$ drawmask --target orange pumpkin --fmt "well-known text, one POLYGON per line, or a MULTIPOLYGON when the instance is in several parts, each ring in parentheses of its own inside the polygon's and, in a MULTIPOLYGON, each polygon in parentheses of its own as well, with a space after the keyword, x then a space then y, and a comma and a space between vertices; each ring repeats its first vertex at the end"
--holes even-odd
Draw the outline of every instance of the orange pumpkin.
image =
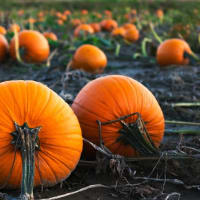
POLYGON ((83 15, 87 15, 88 14, 88 10, 84 9, 82 10, 81 11, 82 16, 83 15))
POLYGON ((162 9, 157 9, 156 12, 156 16, 161 19, 163 18, 164 14, 162 9))
POLYGON ((0 26, 0 34, 5 35, 7 33, 6 29, 2 26, 0 26))
POLYGON ((101 27, 99 23, 91 23, 90 25, 93 29, 95 33, 100 32, 101 31, 101 27))
MULTIPOLYGON (((24 50, 24 52, 21 58, 27 62, 34 63, 39 63, 45 61, 48 57, 50 52, 50 48, 47 40, 40 32, 31 30, 25 30, 21 32, 20 32, 18 36, 19 40, 19 48, 23 48, 24 50)), ((10 53, 11 55, 15 60, 16 56, 15 41, 15 37, 13 37, 10 43, 10 53)))
POLYGON ((21 29, 19 25, 17 24, 11 24, 9 28, 9 32, 14 32, 16 30, 18 32, 20 32, 21 29))
POLYGON ((81 24, 82 23, 80 19, 72 19, 71 22, 71 24, 75 27, 81 24))
POLYGON ((166 66, 174 64, 177 65, 185 65, 189 63, 189 59, 188 58, 184 58, 184 53, 186 52, 189 54, 193 53, 192 52, 188 43, 181 39, 170 39, 166 40, 160 44, 157 50, 156 57, 157 61, 160 66, 166 66))
POLYGON ((58 25, 63 25, 64 23, 62 19, 58 19, 57 22, 58 25))
POLYGON ((118 27, 114 29, 113 30, 111 33, 112 36, 122 36, 123 37, 125 35, 126 31, 123 27, 118 27))
POLYGON ((117 21, 116 21, 112 19, 105 19, 103 20, 102 20, 100 24, 102 29, 108 31, 110 31, 110 33, 113 29, 118 27, 118 25, 117 21))
POLYGON ((127 23, 122 26, 125 30, 127 30, 133 28, 137 29, 136 28, 136 26, 135 25, 130 23, 127 23))
POLYGON ((50 39, 54 41, 57 41, 58 40, 56 34, 55 34, 52 32, 45 32, 42 34, 46 37, 44 38, 50 39))
POLYGON ((63 14, 67 16, 70 15, 71 15, 71 11, 69 10, 65 10, 63 14))
POLYGON ((5 58, 8 52, 9 46, 7 41, 5 37, 3 36, 5 35, 0 34, 0 61, 3 61, 5 58))
POLYGON ((76 28, 74 31, 74 36, 77 37, 79 36, 81 31, 85 34, 83 35, 91 34, 95 33, 94 32, 93 28, 88 24, 82 24, 77 27, 76 28))
MULTIPOLYGON (((73 103, 72 108, 79 120, 82 129, 83 137, 96 144, 99 145, 99 131, 97 121, 106 122, 111 120, 115 120, 121 117, 137 112, 140 114, 146 125, 145 125, 150 137, 154 143, 155 146, 158 147, 163 137, 164 131, 164 119, 162 111, 157 101, 151 92, 147 88, 137 81, 129 77, 118 75, 110 75, 108 76, 98 78, 88 83, 77 95, 73 103)), ((135 149, 131 146, 132 141, 126 139, 126 134, 122 135, 122 130, 125 131, 120 121, 102 126, 101 134, 104 144, 111 152, 129 157, 132 157, 138 155, 135 149)), ((136 120, 136 116, 131 116, 123 120, 130 128, 136 120)), ((86 157, 90 158, 94 156, 94 151, 90 147, 85 145, 86 157)))
POLYGON ((67 178, 75 168, 79 160, 82 149, 82 136, 80 126, 77 118, 68 104, 53 91, 41 83, 33 81, 7 81, 0 83, 0 130, 1 134, 0 147, 0 158, 2 161, 0 167, 0 185, 9 188, 19 188, 22 177, 22 157, 20 149, 21 145, 18 132, 14 125, 14 121, 18 126, 22 126, 26 123, 30 128, 40 127, 37 140, 37 148, 35 152, 35 167, 34 185, 53 185, 67 178))
POLYGON ((134 42, 138 40, 139 38, 139 32, 137 28, 131 28, 127 30, 124 35, 124 39, 130 42, 134 42))
POLYGON ((97 47, 93 45, 86 44, 79 47, 76 51, 72 59, 71 63, 71 67, 74 69, 82 69, 88 72, 95 73, 100 73, 106 67, 107 63, 107 58, 103 51, 102 51, 97 47))

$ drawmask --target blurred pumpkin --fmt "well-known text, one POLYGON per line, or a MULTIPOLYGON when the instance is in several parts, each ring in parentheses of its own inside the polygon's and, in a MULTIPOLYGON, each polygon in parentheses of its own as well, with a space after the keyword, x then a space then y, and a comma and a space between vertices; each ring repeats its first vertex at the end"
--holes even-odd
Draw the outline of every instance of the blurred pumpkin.
POLYGON ((80 19, 72 19, 71 22, 71 24, 75 27, 83 23, 81 21, 80 19))
POLYGON ((7 33, 6 29, 2 26, 0 26, 0 34, 5 35, 7 33))
POLYGON ((156 57, 157 61, 160 66, 166 66, 174 64, 177 65, 185 65, 189 63, 189 59, 184 57, 184 53, 192 54, 192 50, 190 48, 189 44, 185 41, 181 39, 180 39, 172 38, 174 39, 170 39, 166 40, 160 44, 158 48, 156 53, 156 57))
POLYGON ((57 22, 58 25, 63 25, 64 23, 62 19, 58 19, 57 22))
POLYGON ((99 23, 91 23, 90 25, 93 29, 95 33, 100 32, 101 31, 101 27, 99 23))
POLYGON ((124 37, 124 36, 126 32, 126 30, 122 27, 118 27, 114 29, 113 30, 111 33, 112 36, 119 36, 124 37))
POLYGON ((45 32, 42 34, 46 37, 44 38, 50 39, 54 41, 57 41, 58 40, 56 34, 52 32, 45 32))
POLYGON ((82 147, 82 136, 80 126, 77 118, 68 104, 59 96, 55 92, 39 82, 31 81, 22 81, 8 81, 0 83, 0 121, 1 125, 0 127, 1 137, 0 146, 0 158, 2 161, 0 167, 0 186, 10 188, 19 188, 22 180, 22 156, 21 151, 20 134, 13 123, 22 128, 26 124, 28 130, 33 129, 37 127, 41 127, 37 136, 36 145, 37 145, 34 158, 35 158, 35 165, 34 186, 42 185, 43 186, 50 186, 62 181, 68 177, 75 168, 80 158, 82 147))
POLYGON ((89 34, 93 34, 94 32, 93 28, 88 24, 80 24, 79 26, 75 28, 74 32, 74 36, 76 37, 80 36, 80 32, 81 32, 85 35, 89 34))
POLYGON ((132 28, 136 28, 136 26, 135 25, 130 23, 127 23, 122 26, 125 30, 127 30, 132 28))
POLYGON ((164 14, 163 10, 161 9, 157 9, 156 12, 156 16, 161 19, 163 18, 164 14))
MULTIPOLYGON (((32 63, 39 63, 44 61, 48 58, 50 51, 49 45, 47 40, 40 32, 32 30, 23 30, 23 31, 19 33, 18 37, 19 43, 19 49, 21 48, 23 49, 23 53, 22 58, 24 61, 32 63)), ((10 43, 10 53, 12 57, 12 58, 16 59, 15 37, 13 37, 10 43)))
MULTIPOLYGON (((159 146, 164 134, 164 117, 161 109, 156 99, 153 95, 147 88, 137 81, 129 77, 120 75, 110 75, 98 78, 90 82, 85 86, 81 90, 76 97, 72 105, 72 108, 79 120, 83 135, 84 138, 98 145, 100 144, 99 135, 99 130, 97 121, 106 122, 119 119, 121 117, 127 116, 133 113, 139 113, 145 123, 145 127, 148 132, 151 139, 156 147, 160 147, 159 146)), ((128 137, 128 133, 120 121, 101 126, 101 133, 104 144, 112 153, 122 155, 129 157, 137 156, 138 153, 132 143, 141 141, 133 141, 128 137)), ((137 117, 133 115, 123 119, 123 122, 126 123, 129 128, 133 127, 137 117)), ((86 158, 94 158, 94 150, 89 145, 85 145, 84 149, 86 158)))
POLYGON ((70 64, 70 67, 74 69, 82 69, 85 71, 92 73, 101 73, 106 66, 107 64, 107 58, 103 51, 101 50, 97 47, 93 45, 87 44, 86 44, 79 47, 74 54, 72 60, 70 64))
POLYGON ((82 16, 83 15, 87 15, 88 14, 88 10, 84 9, 82 10, 81 11, 82 16))
POLYGON ((110 31, 110 33, 113 29, 118 27, 118 25, 117 21, 116 21, 112 19, 105 19, 103 20, 102 20, 100 24, 102 29, 108 31, 110 31))
POLYGON ((69 10, 65 10, 63 14, 67 16, 70 15, 71 15, 71 11, 69 10))
POLYGON ((16 30, 18 32, 20 32, 21 29, 19 25, 17 24, 11 24, 9 27, 8 31, 10 32, 14 32, 16 30))
POLYGON ((5 59, 7 54, 9 50, 9 45, 7 41, 7 40, 4 35, 0 34, 0 61, 6 60, 5 59))
POLYGON ((137 28, 131 28, 127 30, 126 31, 124 35, 124 39, 130 42, 134 42, 138 40, 139 38, 139 32, 137 28))

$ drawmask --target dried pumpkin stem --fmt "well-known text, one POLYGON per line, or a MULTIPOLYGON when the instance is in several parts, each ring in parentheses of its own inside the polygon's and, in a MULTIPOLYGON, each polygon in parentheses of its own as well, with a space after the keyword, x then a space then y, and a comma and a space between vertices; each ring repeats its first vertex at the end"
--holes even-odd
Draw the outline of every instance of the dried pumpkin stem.
POLYGON ((120 52, 121 46, 118 42, 115 49, 115 56, 118 57, 120 52))
POLYGON ((66 72, 69 72, 72 67, 72 61, 71 59, 67 65, 66 70, 66 72))
POLYGON ((129 144, 130 145, 138 152, 142 155, 146 156, 155 155, 159 155, 160 153, 156 146, 155 146, 148 133, 145 127, 144 121, 142 119, 140 114, 138 113, 134 113, 118 118, 117 120, 113 120, 105 122, 103 122, 97 121, 99 125, 99 129, 100 145, 101 147, 104 146, 104 150, 106 148, 103 143, 103 141, 101 131, 101 126, 103 125, 107 125, 113 123, 120 122, 122 126, 122 129, 119 130, 119 133, 122 135, 118 138, 117 142, 122 141, 129 144), (137 118, 136 122, 128 124, 124 121, 127 118, 132 116, 136 114, 137 118))
MULTIPOLYGON (((19 198, 25 200, 30 200, 34 199, 33 193, 34 181, 35 158, 35 150, 39 149, 38 138, 38 133, 40 129, 40 127, 34 128, 29 128, 26 122, 23 126, 19 126, 15 121, 15 125, 17 136, 17 138, 20 138, 19 141, 20 142, 12 143, 16 145, 16 148, 20 150, 22 158, 22 176, 21 189, 21 193, 19 198)), ((14 135, 14 142, 16 134, 11 134, 14 135)))

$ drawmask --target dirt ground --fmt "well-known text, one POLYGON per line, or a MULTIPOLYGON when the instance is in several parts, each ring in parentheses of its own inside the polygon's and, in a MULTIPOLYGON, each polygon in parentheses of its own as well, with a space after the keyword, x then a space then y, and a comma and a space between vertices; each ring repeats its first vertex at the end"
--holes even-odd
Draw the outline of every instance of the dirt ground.
MULTIPOLYGON (((173 66, 161 69, 157 65, 154 61, 149 58, 145 59, 123 59, 122 55, 121 57, 117 58, 110 57, 108 65, 103 74, 99 75, 93 75, 78 71, 72 71, 67 74, 60 67, 35 69, 16 66, 8 68, 4 66, 0 68, 0 81, 19 79, 29 79, 42 82, 50 87, 60 95, 71 105, 76 95, 85 84, 91 80, 99 76, 103 76, 109 74, 121 74, 129 76, 139 81, 147 87, 156 97, 164 113, 165 119, 190 122, 200 122, 200 107, 173 107, 170 103, 183 102, 199 102, 200 98, 200 68, 198 65, 184 66, 179 67, 173 66)), ((90 189, 68 197, 62 198, 73 200, 93 200, 140 199, 144 199, 193 200, 199 200, 200 193, 197 188, 191 189, 187 189, 182 185, 152 181, 143 183, 144 180, 129 180, 133 184, 139 184, 134 187, 120 189, 116 187, 111 189, 99 188, 90 189), (175 194, 167 198, 167 195, 171 193, 175 194)), ((110 170, 105 173, 96 174, 94 167, 85 166, 80 164, 68 179, 61 185, 59 184, 51 188, 39 188, 35 189, 35 198, 49 198, 58 195, 77 190, 86 186, 94 184, 115 185, 117 179, 112 174, 110 170)), ((195 185, 200 185, 200 161, 197 159, 190 161, 183 161, 177 162, 169 161, 167 165, 160 164, 160 169, 155 170, 151 177, 152 178, 160 177, 163 178, 165 167, 168 167, 165 178, 178 179, 183 181, 185 185, 190 186, 195 185)), ((166 133, 161 147, 163 150, 168 149, 174 149, 180 141, 180 137, 176 134, 169 131, 178 129, 194 129, 194 126, 172 125, 166 124, 166 133)), ((137 162, 133 163, 133 167, 136 171, 136 177, 147 177, 155 166, 153 161, 137 162)), ((194 135, 186 135, 184 138, 184 144, 190 146, 196 145, 196 148, 200 147, 199 137, 194 135)), ((19 191, 1 191, 11 194, 17 194, 19 191)), ((199 127, 196 126, 197 132, 199 127)), ((123 184, 123 179, 120 184, 123 184)))

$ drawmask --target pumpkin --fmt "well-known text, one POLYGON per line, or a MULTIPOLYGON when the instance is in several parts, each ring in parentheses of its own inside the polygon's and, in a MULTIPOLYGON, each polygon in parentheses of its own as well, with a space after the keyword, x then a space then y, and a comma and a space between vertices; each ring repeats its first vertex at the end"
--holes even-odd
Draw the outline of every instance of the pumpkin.
POLYGON ((46 37, 44 38, 50 39, 54 41, 57 41, 58 39, 56 35, 57 34, 55 34, 52 32, 45 32, 42 34, 46 37))
POLYGON ((59 25, 63 25, 64 23, 62 19, 58 19, 57 21, 56 19, 57 24, 59 25))
MULTIPOLYGON (((22 59, 26 61, 26 62, 35 63, 39 63, 45 61, 48 57, 50 52, 50 48, 47 40, 40 32, 32 30, 25 30, 21 32, 20 32, 18 36, 19 40, 19 48, 23 48, 24 50, 22 57, 22 59)), ((16 56, 15 41, 15 37, 13 37, 10 43, 10 53, 11 55, 15 60, 16 56)))
POLYGON ((156 55, 156 59, 159 65, 162 66, 166 66, 174 64, 177 65, 185 65, 189 63, 189 59, 184 57, 184 53, 192 54, 190 47, 187 42, 181 39, 180 39, 172 38, 174 39, 170 39, 166 40, 160 44, 157 50, 156 55))
POLYGON ((88 10, 84 9, 82 10, 81 11, 82 16, 83 15, 87 15, 88 14, 88 10))
POLYGON ((135 25, 130 23, 127 23, 122 26, 125 30, 132 29, 130 28, 136 29, 136 26, 135 25))
POLYGON ((115 20, 111 19, 105 19, 101 21, 100 24, 102 29, 110 32, 114 29, 118 27, 118 24, 115 20))
POLYGON ((65 10, 63 14, 67 16, 70 15, 71 15, 71 11, 69 10, 65 10))
POLYGON ((80 32, 83 32, 85 36, 86 35, 89 34, 93 34, 94 32, 93 28, 88 24, 80 24, 79 26, 75 28, 74 32, 74 36, 77 37, 80 35, 80 32))
POLYGON ((156 12, 156 16, 161 19, 163 18, 164 14, 162 9, 157 9, 156 12))
POLYGON ((101 27, 99 23, 91 23, 90 25, 93 29, 95 34, 96 33, 101 31, 101 27))
POLYGON ((0 130, 1 134, 0 139, 0 157, 1 161, 0 170, 0 186, 10 188, 19 188, 22 177, 22 157, 20 149, 21 147, 21 141, 14 123, 20 127, 27 126, 33 130, 35 127, 41 127, 37 137, 37 148, 35 152, 35 164, 34 168, 35 172, 34 181, 34 186, 43 185, 53 185, 67 178, 75 168, 79 160, 82 149, 82 136, 80 126, 77 118, 68 104, 53 91, 41 83, 33 81, 22 81, 8 81, 0 83, 0 130))
POLYGON ((78 26, 82 23, 80 19, 72 19, 71 22, 72 26, 74 26, 74 27, 78 26))
POLYGON ((5 35, 7 33, 6 29, 2 26, 0 26, 0 34, 5 35))
POLYGON ((122 36, 123 37, 125 35, 126 31, 123 27, 118 27, 114 29, 113 30, 111 33, 112 36, 122 36))
POLYGON ((8 52, 9 48, 8 42, 7 41, 4 35, 0 34, 0 61, 3 61, 5 58, 8 52))
POLYGON ((139 38, 139 32, 137 28, 131 28, 127 30, 124 35, 124 39, 130 42, 136 42, 139 38))
POLYGON ((20 32, 21 29, 19 25, 17 24, 11 24, 9 27, 8 31, 10 32, 14 32, 16 30, 18 32, 20 32))
MULTIPOLYGON (((99 145, 99 131, 97 121, 98 120, 104 123, 111 120, 115 120, 121 117, 138 112, 145 123, 147 131, 155 146, 158 147, 163 137, 164 129, 164 119, 162 111, 156 99, 153 95, 147 88, 137 81, 129 77, 120 75, 109 75, 107 76, 98 78, 90 82, 85 86, 81 90, 76 97, 72 105, 72 108, 79 120, 82 129, 83 137, 96 144, 99 145)), ((123 129, 121 122, 117 122, 100 127, 102 128, 101 133, 104 144, 111 152, 129 157, 137 156, 138 154, 135 149, 131 145, 132 141, 126 139, 126 135, 121 133, 123 129)), ((85 146, 86 157, 90 159, 94 157, 94 151, 90 146, 86 145, 85 146)), ((130 127, 136 120, 136 116, 131 116, 123 120, 130 127)))
POLYGON ((71 66, 70 67, 74 69, 82 69, 85 71, 93 73, 100 73, 106 67, 107 63, 107 58, 103 51, 101 50, 97 47, 93 45, 88 44, 84 44, 86 45, 83 45, 78 48, 73 56, 71 63, 70 62, 71 66))

